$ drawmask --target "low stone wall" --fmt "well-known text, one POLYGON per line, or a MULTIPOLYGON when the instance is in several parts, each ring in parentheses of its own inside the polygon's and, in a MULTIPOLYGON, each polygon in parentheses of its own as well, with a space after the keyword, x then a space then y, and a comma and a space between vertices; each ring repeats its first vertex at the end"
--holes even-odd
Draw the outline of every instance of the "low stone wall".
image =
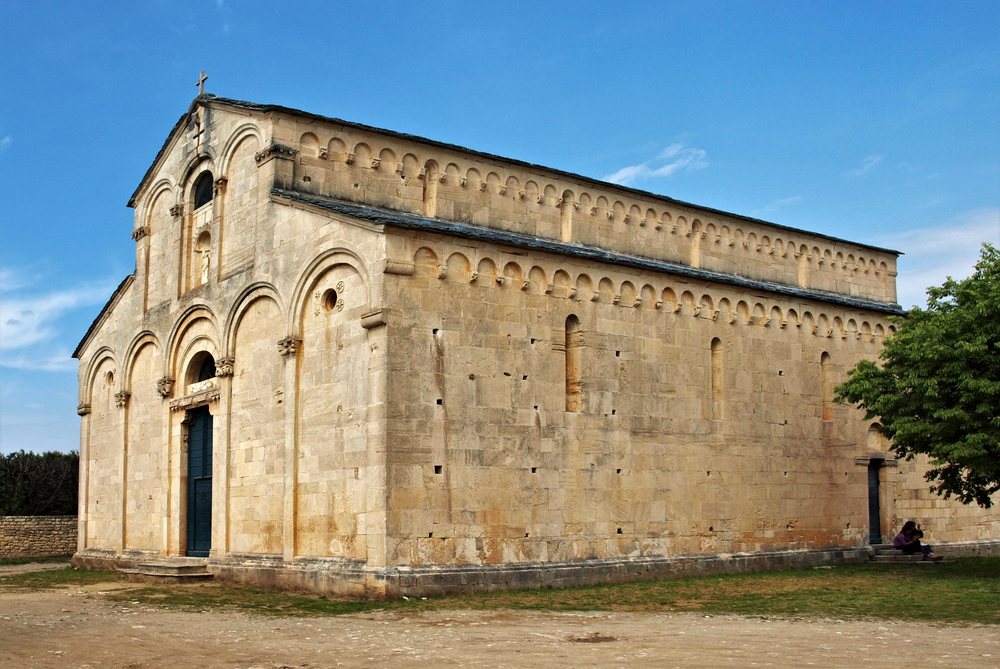
POLYGON ((77 547, 77 516, 6 516, 0 518, 0 558, 48 557, 72 555, 77 547))

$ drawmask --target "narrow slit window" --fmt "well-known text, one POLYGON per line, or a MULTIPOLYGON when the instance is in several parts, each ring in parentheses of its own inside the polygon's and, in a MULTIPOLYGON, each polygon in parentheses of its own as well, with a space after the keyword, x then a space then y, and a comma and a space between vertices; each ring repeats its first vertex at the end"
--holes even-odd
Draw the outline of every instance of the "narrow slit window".
POLYGON ((565 378, 566 412, 580 412, 582 408, 582 329, 578 318, 574 315, 570 315, 566 320, 565 331, 565 378))
POLYGON ((825 352, 821 355, 820 361, 821 381, 821 401, 822 421, 828 421, 832 420, 833 399, 833 385, 831 367, 831 358, 829 354, 825 352))
POLYGON ((713 338, 711 342, 710 352, 711 378, 710 382, 711 398, 711 411, 712 419, 719 420, 723 418, 723 402, 724 396, 723 377, 724 365, 722 341, 718 338, 713 338))

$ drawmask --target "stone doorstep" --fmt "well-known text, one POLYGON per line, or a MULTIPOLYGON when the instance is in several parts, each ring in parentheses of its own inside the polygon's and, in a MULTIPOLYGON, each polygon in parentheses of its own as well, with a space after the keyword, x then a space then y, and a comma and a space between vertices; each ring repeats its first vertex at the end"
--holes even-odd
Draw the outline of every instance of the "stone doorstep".
POLYGON ((182 558, 175 560, 140 561, 134 569, 124 569, 120 570, 127 580, 145 582, 168 582, 175 583, 211 580, 213 575, 207 568, 207 559, 201 559, 182 558))
POLYGON ((869 561, 882 564, 934 564, 942 562, 948 562, 948 560, 940 560, 936 561, 928 560, 924 560, 922 555, 918 554, 914 555, 906 555, 894 549, 890 544, 872 545, 873 552, 870 556, 869 561))

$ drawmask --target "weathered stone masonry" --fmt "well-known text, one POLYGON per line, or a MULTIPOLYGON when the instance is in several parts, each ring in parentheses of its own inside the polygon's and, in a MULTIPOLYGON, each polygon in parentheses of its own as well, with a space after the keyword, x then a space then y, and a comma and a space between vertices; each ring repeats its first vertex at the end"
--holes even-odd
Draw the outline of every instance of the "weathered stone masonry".
POLYGON ((527 163, 313 114, 205 95, 197 98, 172 132, 129 203, 135 210, 136 272, 120 286, 75 352, 80 361, 81 466, 79 563, 127 566, 152 557, 206 555, 211 570, 225 578, 368 596, 619 580, 687 571, 733 570, 863 559, 869 542, 915 517, 938 542, 994 541, 1000 534, 997 515, 934 498, 922 478, 925 462, 895 462, 873 422, 833 400, 833 389, 860 358, 873 358, 894 326, 896 252, 760 221, 527 163))
POLYGON ((77 516, 2 516, 0 520, 0 558, 68 556, 75 552, 77 545, 77 516))

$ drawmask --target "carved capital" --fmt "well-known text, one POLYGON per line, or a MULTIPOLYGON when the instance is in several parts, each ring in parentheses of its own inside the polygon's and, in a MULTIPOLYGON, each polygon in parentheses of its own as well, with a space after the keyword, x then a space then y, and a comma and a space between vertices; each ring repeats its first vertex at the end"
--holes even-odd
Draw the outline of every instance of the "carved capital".
POLYGON ((149 234, 149 228, 146 226, 141 226, 136 228, 131 235, 131 238, 136 241, 140 240, 149 234))
POLYGON ((183 204, 175 204, 170 208, 169 212, 172 217, 177 218, 183 215, 183 204))
POLYGON ((234 372, 234 363, 235 361, 233 357, 225 357, 217 359, 215 366, 216 372, 216 376, 220 378, 229 377, 233 376, 234 372))
POLYGON ((272 143, 271 145, 255 154, 255 162, 259 165, 263 164, 270 160, 275 158, 292 159, 298 153, 295 149, 279 143, 272 143))
POLYGON ((373 169, 377 169, 380 167, 381 163, 381 159, 376 157, 377 158, 371 158, 370 167, 373 169))
POLYGON ((214 182, 214 195, 220 195, 225 192, 228 181, 227 177, 218 177, 214 182))
POLYGON ((348 152, 346 153, 344 162, 349 165, 354 165, 356 158, 356 154, 348 152))
POLYGON ((300 346, 302 341, 300 338, 290 337, 286 337, 277 343, 280 355, 285 356, 292 356, 296 354, 300 346))
POLYGON ((175 379, 171 377, 162 377, 157 382, 157 391, 160 396, 167 399, 172 393, 175 381, 175 379))
POLYGON ((80 403, 77 408, 77 414, 81 416, 87 415, 91 413, 91 404, 87 403, 80 403))
POLYGON ((327 160, 329 156, 328 149, 327 147, 320 147, 318 150, 318 155, 319 159, 323 160, 327 160))
POLYGON ((114 397, 116 407, 121 408, 127 407, 129 399, 130 399, 131 393, 127 391, 121 391, 116 393, 114 397))

